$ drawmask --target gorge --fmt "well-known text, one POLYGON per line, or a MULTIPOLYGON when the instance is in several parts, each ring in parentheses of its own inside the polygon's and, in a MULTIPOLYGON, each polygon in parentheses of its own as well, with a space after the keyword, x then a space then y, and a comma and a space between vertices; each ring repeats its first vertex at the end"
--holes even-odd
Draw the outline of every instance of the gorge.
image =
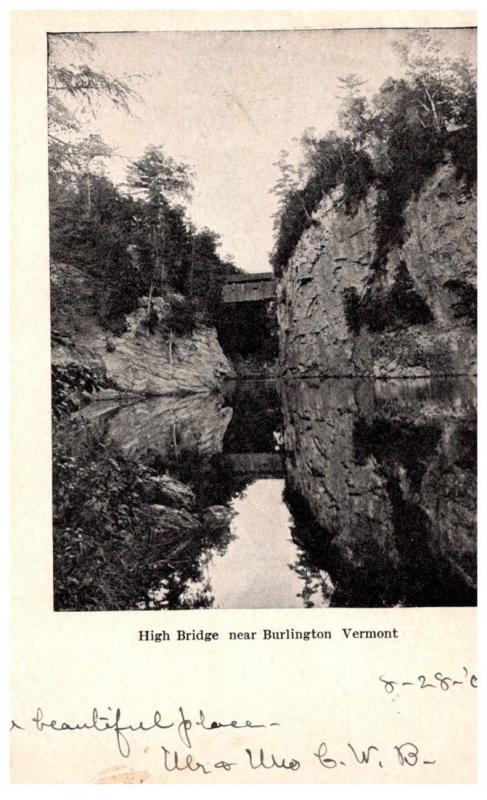
MULTIPOLYGON (((390 252, 381 270, 374 270, 374 193, 350 217, 340 207, 340 189, 315 212, 318 223, 305 231, 276 289, 280 347, 280 373, 278 378, 254 381, 237 377, 212 328, 198 325, 191 333, 173 337, 171 354, 163 324, 169 301, 156 296, 154 331, 144 329, 147 303, 127 316, 126 330, 114 337, 96 323, 89 286, 81 273, 57 264, 53 273, 55 303, 53 365, 84 364, 107 383, 92 394, 96 402, 81 401, 72 419, 78 427, 74 441, 83 442, 86 426, 105 452, 114 453, 118 468, 134 462, 142 466, 136 503, 150 528, 155 527, 138 558, 146 577, 136 587, 119 571, 125 589, 110 601, 118 608, 264 607, 363 606, 473 604, 476 597, 476 463, 475 334, 466 297, 475 283, 475 203, 445 164, 407 210, 405 243, 390 252), (386 309, 385 329, 353 329, 347 311, 347 290, 354 288, 365 308, 372 300, 386 309), (408 276, 408 302, 398 310, 390 300, 401 263, 408 276), (429 314, 422 320, 407 315, 422 302, 429 314), (78 300, 75 309, 62 301, 75 290, 78 300)), ((80 563, 78 569, 88 608, 105 600, 89 600, 90 588, 80 563)), ((59 608, 71 603, 59 588, 59 608)))
MULTIPOLYGON (((363 81, 353 73, 339 79, 338 130, 306 129, 299 141, 301 163, 282 150, 276 167, 274 230, 270 267, 252 259, 261 216, 259 207, 244 232, 253 273, 241 269, 231 255, 220 256, 220 235, 193 223, 189 202, 195 178, 191 164, 173 159, 162 146, 147 145, 142 156, 127 163, 126 184, 118 184, 91 163, 108 152, 94 133, 76 145, 50 137, 51 326, 53 444, 54 605, 57 610, 165 610, 211 608, 379 608, 476 604, 476 326, 477 322, 476 215, 476 87, 473 67, 466 58, 443 58, 431 35, 412 31, 392 45, 399 54, 396 77, 383 80, 375 94, 364 94, 363 81)), ((55 66, 54 110, 58 114, 65 69, 55 66)), ((221 187, 234 186, 237 163, 223 169, 221 187)), ((255 174, 235 183, 235 225, 242 215, 238 192, 255 174)), ((110 93, 112 84, 97 80, 94 91, 110 93)))

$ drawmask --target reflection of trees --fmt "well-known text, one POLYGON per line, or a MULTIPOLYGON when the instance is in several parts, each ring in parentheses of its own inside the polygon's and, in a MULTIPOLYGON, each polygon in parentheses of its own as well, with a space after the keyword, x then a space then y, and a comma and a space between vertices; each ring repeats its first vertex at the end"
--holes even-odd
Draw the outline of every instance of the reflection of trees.
MULTIPOLYGON (((88 460, 97 475, 103 465, 105 487, 113 483, 117 490, 107 516, 114 516, 122 503, 134 529, 131 547, 116 549, 115 542, 100 531, 105 567, 112 583, 116 582, 118 594, 111 607, 124 608, 143 607, 153 609, 204 608, 211 607, 214 601, 208 577, 208 565, 213 557, 224 555, 234 535, 230 523, 223 512, 221 525, 217 520, 207 521, 205 510, 211 506, 227 507, 231 501, 242 494, 252 478, 236 472, 222 453, 200 452, 200 438, 191 441, 186 434, 188 426, 194 425, 194 415, 184 413, 177 431, 167 424, 167 414, 158 414, 157 423, 164 415, 166 426, 158 425, 157 430, 167 430, 171 435, 157 437, 157 450, 151 450, 150 414, 138 413, 141 407, 129 407, 122 415, 118 406, 113 412, 89 420, 82 430, 91 431, 93 445, 87 453, 79 433, 73 434, 69 450, 81 464, 88 460), (154 501, 144 487, 145 478, 169 474, 192 489, 195 496, 194 504, 187 508, 200 524, 195 529, 170 532, 158 529, 157 522, 136 524, 139 517, 145 520, 154 501), (126 489, 119 479, 119 469, 131 479, 137 491, 126 489)), ((254 395, 254 386, 248 390, 235 393, 232 404, 239 415, 238 437, 243 447, 258 448, 259 424, 264 426, 272 442, 272 431, 281 426, 279 400, 274 386, 260 387, 254 395)), ((83 518, 78 506, 79 495, 73 489, 68 498, 60 498, 59 503, 78 519, 83 518)), ((89 503, 92 490, 85 486, 84 495, 89 503)), ((81 585, 84 577, 75 565, 81 585)), ((185 410, 189 402, 184 397, 181 402, 185 410)), ((174 506, 177 512, 180 506, 177 500, 174 506)), ((174 401, 174 411, 181 407, 174 401)), ((107 493, 101 488, 102 497, 107 493)))
POLYGON ((300 550, 296 561, 288 566, 298 575, 303 583, 303 587, 301 592, 297 596, 302 598, 305 608, 314 608, 316 604, 313 598, 321 597, 320 607, 326 607, 330 606, 334 588, 330 578, 326 572, 311 564, 308 555, 305 550, 300 550))
POLYGON ((157 588, 150 590, 147 595, 148 599, 144 602, 144 606, 153 609, 185 609, 208 608, 213 607, 214 599, 208 573, 208 565, 215 554, 223 557, 231 541, 235 538, 229 523, 213 531, 207 531, 195 540, 192 547, 184 550, 184 556, 180 560, 172 559, 157 575, 157 588))
POLYGON ((213 607, 214 602, 214 598, 211 592, 211 588, 207 585, 196 592, 192 592, 189 597, 182 595, 179 599, 178 607, 180 610, 189 609, 193 609, 209 608, 213 607))
POLYGON ((214 601, 207 572, 207 565, 213 554, 223 555, 234 536, 228 524, 213 532, 196 532, 190 546, 186 548, 181 555, 170 559, 159 567, 145 598, 142 602, 143 607, 157 610, 164 609, 185 609, 208 608, 212 607, 214 601))
POLYGON ((290 512, 292 521, 290 533, 293 541, 298 547, 298 559, 288 567, 295 572, 303 583, 302 591, 297 595, 302 598, 305 607, 310 608, 316 606, 313 598, 319 594, 321 598, 320 607, 330 607, 335 588, 327 571, 329 567, 326 544, 329 539, 329 535, 317 523, 302 498, 296 493, 291 491, 286 483, 283 494, 283 499, 290 512))
MULTIPOLYGON (((171 558, 158 572, 156 587, 151 589, 144 604, 151 609, 184 609, 211 608, 214 602, 207 572, 207 566, 213 555, 223 556, 234 536, 229 521, 213 528, 204 526, 185 548, 180 557, 171 558)), ((196 508, 201 510, 212 505, 226 505, 233 499, 241 495, 250 481, 243 476, 234 474, 230 466, 223 463, 221 454, 205 455, 200 453, 195 449, 185 449, 167 459, 158 453, 148 454, 147 458, 152 468, 159 472, 166 471, 193 489, 196 499, 196 508)))

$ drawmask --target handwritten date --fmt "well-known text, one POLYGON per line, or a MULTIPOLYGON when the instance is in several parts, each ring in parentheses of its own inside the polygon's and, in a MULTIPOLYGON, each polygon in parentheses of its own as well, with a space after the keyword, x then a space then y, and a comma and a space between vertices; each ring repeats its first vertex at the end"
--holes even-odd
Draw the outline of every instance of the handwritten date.
POLYGON ((438 689, 444 692, 448 691, 457 686, 464 686, 476 689, 478 682, 477 676, 469 671, 466 667, 463 667, 463 676, 450 677, 439 671, 432 676, 420 675, 415 679, 411 680, 395 680, 384 675, 379 676, 379 680, 383 685, 384 689, 387 694, 391 694, 395 692, 398 687, 412 687, 422 689, 438 689))

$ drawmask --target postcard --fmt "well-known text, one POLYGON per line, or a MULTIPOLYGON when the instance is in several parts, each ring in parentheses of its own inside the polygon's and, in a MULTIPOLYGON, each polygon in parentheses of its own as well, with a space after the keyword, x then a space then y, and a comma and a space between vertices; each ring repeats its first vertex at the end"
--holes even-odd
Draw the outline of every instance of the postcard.
POLYGON ((13 387, 11 781, 29 784, 242 784, 476 783, 476 637, 477 576, 476 511, 477 141, 476 20, 474 12, 119 12, 15 11, 12 16, 12 383, 13 387))

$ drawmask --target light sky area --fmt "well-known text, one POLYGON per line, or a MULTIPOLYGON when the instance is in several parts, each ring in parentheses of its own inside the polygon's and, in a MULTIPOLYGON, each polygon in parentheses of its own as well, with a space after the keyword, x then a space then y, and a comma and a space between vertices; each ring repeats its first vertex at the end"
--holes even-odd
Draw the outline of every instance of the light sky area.
MULTIPOLYGON (((143 73, 146 78, 129 81, 143 98, 133 106, 134 116, 130 117, 105 103, 98 108, 96 118, 84 116, 83 136, 97 132, 122 155, 131 159, 141 156, 147 144, 162 145, 169 156, 192 164, 196 173, 194 194, 187 213, 197 227, 210 227, 222 236, 221 255, 231 254, 238 266, 249 271, 270 270, 268 259, 273 243, 272 217, 277 201, 269 191, 280 175, 275 165, 281 150, 293 150, 292 140, 311 126, 320 134, 337 128, 338 78, 352 72, 368 81, 363 90, 372 95, 388 76, 399 77, 403 69, 390 44, 404 35, 400 30, 316 31, 96 33, 90 36, 96 47, 90 55, 60 50, 55 63, 89 63, 93 69, 109 72, 116 77, 143 73)), ((445 55, 456 57, 464 53, 475 61, 475 32, 471 30, 442 30, 436 34, 445 44, 445 55)), ((116 183, 124 182, 127 160, 116 158, 107 163, 107 170, 116 183)))

